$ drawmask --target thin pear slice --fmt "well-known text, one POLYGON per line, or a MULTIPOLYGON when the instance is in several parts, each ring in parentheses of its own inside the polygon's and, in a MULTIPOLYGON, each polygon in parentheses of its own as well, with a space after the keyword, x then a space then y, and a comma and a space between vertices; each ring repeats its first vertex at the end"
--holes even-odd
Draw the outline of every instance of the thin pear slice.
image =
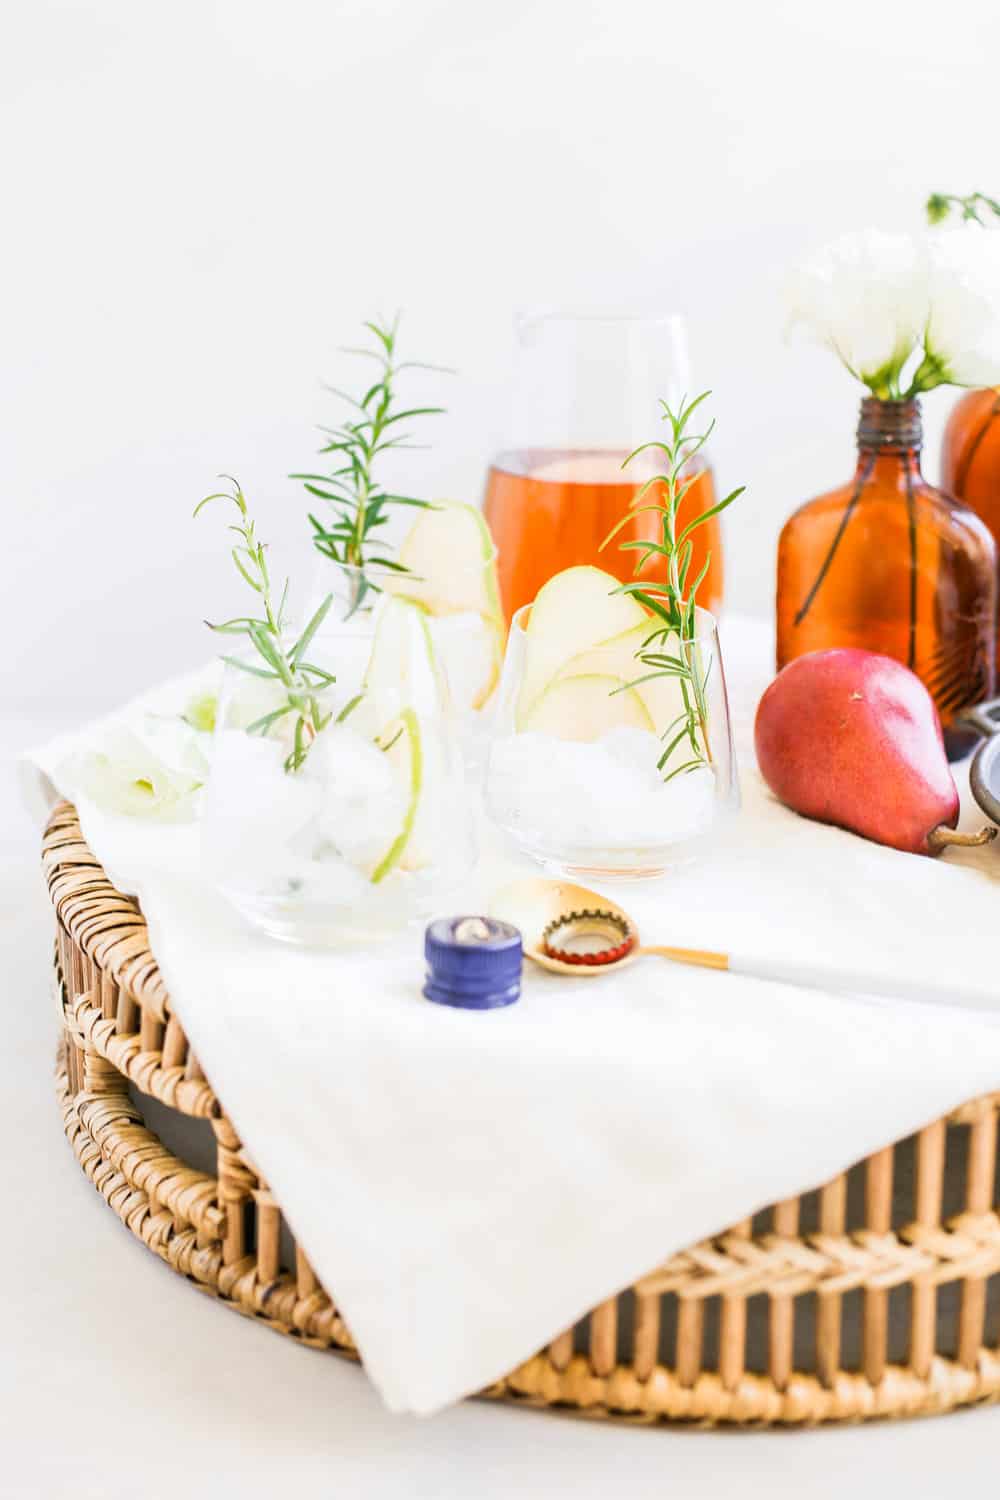
POLYGON ((648 615, 640 625, 618 636, 602 642, 572 658, 557 674, 557 680, 569 677, 592 674, 613 675, 634 686, 634 691, 642 700, 656 734, 662 736, 685 710, 677 676, 664 674, 650 675, 656 672, 656 667, 640 661, 636 653, 677 656, 677 636, 656 639, 646 646, 656 627, 656 621, 648 615))
POLYGON ((460 710, 482 708, 491 697, 498 683, 503 656, 504 632, 503 622, 494 622, 480 616, 474 617, 464 616, 431 621, 431 631, 438 657, 445 669, 452 702, 460 710))
POLYGON ((387 596, 379 605, 371 651, 363 686, 371 707, 371 715, 379 726, 385 726, 398 720, 408 707, 424 712, 433 712, 441 703, 442 683, 425 610, 411 601, 387 596))
POLYGON ((649 619, 646 611, 629 595, 615 592, 621 586, 614 576, 594 567, 581 565, 559 572, 543 586, 532 605, 526 633, 524 671, 515 716, 517 728, 526 727, 526 720, 536 701, 568 662, 590 647, 639 627, 649 619))
POLYGON ((524 731, 544 734, 564 740, 594 741, 615 728, 633 728, 653 732, 653 722, 638 694, 627 686, 627 679, 609 675, 586 674, 557 678, 539 697, 526 716, 522 727, 524 731))
POLYGON ((496 563, 496 549, 483 513, 465 502, 435 501, 419 511, 418 517, 400 546, 397 559, 408 573, 395 573, 380 582, 388 592, 413 599, 435 616, 471 612, 502 618, 496 563))
MULTIPOLYGON (((408 571, 389 573, 381 583, 386 592, 420 605, 433 617, 476 613, 486 626, 482 641, 477 638, 472 649, 482 658, 471 673, 463 670, 456 694, 458 707, 480 708, 492 694, 499 679, 506 639, 506 627, 500 598, 495 545, 481 510, 462 502, 438 501, 422 510, 400 548, 397 561, 408 571)), ((464 657, 468 657, 470 644, 466 641, 464 657)))
POLYGON ((376 742, 388 757, 401 777, 407 790, 408 798, 402 826, 388 849, 375 866, 370 877, 372 884, 378 884, 398 866, 403 864, 412 838, 423 787, 423 756, 421 731, 418 718, 413 709, 405 709, 394 723, 390 724, 376 742))
POLYGON ((366 718, 382 726, 375 741, 389 758, 407 794, 407 807, 400 830, 373 870, 371 882, 377 884, 396 868, 412 868, 425 860, 414 860, 414 832, 425 791, 426 759, 421 721, 424 716, 429 723, 441 709, 443 686, 431 638, 427 612, 414 602, 387 596, 380 604, 364 686, 366 718))

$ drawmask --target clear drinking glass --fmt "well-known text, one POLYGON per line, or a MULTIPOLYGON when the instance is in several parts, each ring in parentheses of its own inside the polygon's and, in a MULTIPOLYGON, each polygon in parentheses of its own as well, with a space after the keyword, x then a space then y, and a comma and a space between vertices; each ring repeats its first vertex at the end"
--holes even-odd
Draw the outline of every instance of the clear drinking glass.
MULTIPOLYGON (((550 313, 522 320, 517 327, 517 348, 507 429, 487 477, 484 511, 499 550, 500 586, 507 618, 533 599, 550 576, 572 565, 591 564, 616 573, 623 581, 630 576, 636 553, 612 547, 601 553, 601 543, 625 513, 642 483, 656 471, 653 454, 643 455, 622 469, 623 460, 638 446, 662 435, 662 400, 676 408, 683 397, 697 394, 690 379, 684 321, 678 316, 651 318, 550 313)), ((690 576, 696 577, 710 552, 711 562, 699 594, 706 607, 718 613, 723 597, 722 521, 716 516, 695 531, 690 576)), ((686 501, 688 518, 714 504, 714 479, 703 449, 687 476, 694 480, 686 501)), ((653 515, 639 514, 620 535, 619 541, 656 536, 658 520, 653 515)), ((655 559, 642 576, 657 578, 655 559)))
POLYGON ((330 632, 318 634, 309 646, 309 659, 337 678, 316 698, 328 721, 311 743, 303 765, 293 772, 284 768, 293 740, 294 716, 288 716, 262 734, 249 728, 283 702, 283 688, 233 665, 227 666, 222 686, 202 823, 203 860, 212 880, 247 920, 278 939, 325 946, 388 932, 414 918, 434 914, 473 867, 475 852, 473 824, 444 676, 429 649, 422 611, 401 601, 380 599, 368 620, 336 620, 330 632))
POLYGON ((320 557, 315 560, 307 596, 306 620, 331 592, 334 601, 323 629, 329 641, 342 636, 350 652, 353 641, 373 638, 379 603, 386 593, 410 600, 421 608, 434 654, 447 680, 449 699, 455 720, 455 731, 470 774, 478 776, 483 767, 507 634, 503 618, 471 609, 463 602, 480 594, 496 593, 497 550, 491 539, 474 565, 475 578, 464 576, 470 565, 447 560, 442 579, 430 581, 423 575, 373 571, 379 588, 363 588, 361 570, 320 557))
POLYGON ((486 775, 486 806, 491 817, 524 851, 551 869, 583 878, 640 878, 660 876, 698 851, 739 803, 738 781, 722 657, 715 619, 707 610, 696 610, 696 635, 682 649, 700 673, 704 697, 694 725, 697 754, 686 734, 677 742, 662 768, 657 764, 684 723, 669 727, 685 709, 676 677, 663 677, 632 687, 650 669, 634 661, 635 641, 623 647, 621 638, 590 646, 583 621, 573 650, 542 684, 530 674, 527 631, 532 606, 517 611, 511 627, 486 775))

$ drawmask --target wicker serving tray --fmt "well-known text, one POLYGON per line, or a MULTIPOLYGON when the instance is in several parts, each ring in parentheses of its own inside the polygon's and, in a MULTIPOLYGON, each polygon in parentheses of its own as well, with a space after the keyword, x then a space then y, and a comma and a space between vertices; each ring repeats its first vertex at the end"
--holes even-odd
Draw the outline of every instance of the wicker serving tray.
MULTIPOLYGON (((789 1199, 663 1263, 626 1292, 600 1306, 484 1394, 542 1407, 560 1406, 636 1420, 742 1424, 801 1423, 937 1412, 1000 1396, 1000 1237, 996 1094, 974 1101, 801 1198, 789 1199)), ((58 1082, 66 1132, 83 1170, 128 1228, 177 1271, 230 1306, 310 1345, 357 1357, 350 1332, 282 1220, 280 1208, 243 1147, 172 1012, 139 908, 114 888, 83 839, 73 807, 60 804, 44 835, 44 867, 57 919, 56 972, 62 1029, 58 1082), (185 1119, 207 1134, 212 1171, 195 1170, 160 1138, 180 1138, 185 1119), (161 1122, 154 1135, 136 1100, 161 1122)))

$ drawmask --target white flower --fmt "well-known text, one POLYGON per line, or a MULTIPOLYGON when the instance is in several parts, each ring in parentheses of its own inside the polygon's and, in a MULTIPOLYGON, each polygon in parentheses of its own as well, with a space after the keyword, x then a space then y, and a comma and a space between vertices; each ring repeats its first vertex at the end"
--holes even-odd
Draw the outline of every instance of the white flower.
POLYGON ((870 230, 846 234, 817 252, 791 277, 786 292, 790 327, 802 325, 814 340, 834 350, 851 373, 879 395, 896 395, 900 371, 922 339, 927 318, 928 296, 926 255, 921 244, 910 235, 870 230))
POLYGON ((195 762, 179 767, 170 767, 139 738, 123 728, 108 736, 99 750, 83 752, 71 757, 59 768, 58 779, 74 796, 83 794, 105 811, 165 821, 182 821, 194 816, 194 795, 202 784, 203 774, 195 762))
POLYGON ((203 692, 190 699, 183 714, 184 722, 199 733, 213 733, 215 729, 218 704, 218 698, 216 692, 203 692))
POLYGON ((930 383, 948 383, 961 386, 988 386, 1000 383, 1000 235, 973 224, 927 235, 930 276, 930 306, 924 342, 928 380, 922 382, 927 389, 930 383))

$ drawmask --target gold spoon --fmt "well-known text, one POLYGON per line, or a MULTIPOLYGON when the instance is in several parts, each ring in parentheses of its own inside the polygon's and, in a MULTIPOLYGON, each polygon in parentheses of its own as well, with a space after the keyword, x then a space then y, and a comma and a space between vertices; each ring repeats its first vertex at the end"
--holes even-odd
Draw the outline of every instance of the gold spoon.
POLYGON ((513 923, 521 931, 524 954, 545 969, 574 977, 589 977, 630 964, 641 956, 656 955, 681 963, 722 970, 730 968, 728 954, 669 946, 640 944, 636 925, 624 910, 604 896, 570 882, 549 880, 538 877, 515 882, 496 893, 491 903, 491 915, 513 923))
POLYGON ((496 892, 490 904, 490 914, 514 924, 521 932, 524 955, 543 968, 566 977, 591 977, 627 966, 640 957, 654 955, 680 963, 831 992, 896 997, 907 1001, 998 1012, 1000 1000, 980 991, 959 991, 946 985, 925 985, 904 976, 853 971, 830 965, 815 957, 802 961, 673 946, 641 944, 635 922, 621 907, 603 895, 570 882, 537 877, 520 880, 496 892))

